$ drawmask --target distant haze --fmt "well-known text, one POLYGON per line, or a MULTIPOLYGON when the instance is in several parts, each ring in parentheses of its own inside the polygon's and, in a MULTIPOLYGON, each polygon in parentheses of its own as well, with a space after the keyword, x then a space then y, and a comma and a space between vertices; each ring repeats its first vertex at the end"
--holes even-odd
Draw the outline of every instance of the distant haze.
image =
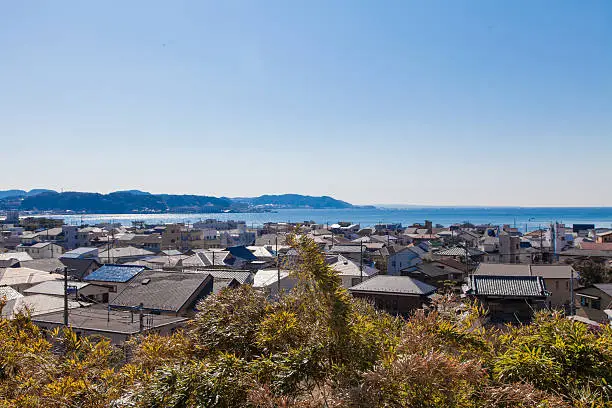
POLYGON ((530 1, 365 1, 207 1, 165 2, 140 0, 125 2, 49 1, 3 2, 0 14, 0 80, 1 190, 42 188, 103 192, 136 189, 158 193, 239 197, 289 193, 329 196, 355 204, 546 206, 612 206, 612 24, 612 2, 530 1))

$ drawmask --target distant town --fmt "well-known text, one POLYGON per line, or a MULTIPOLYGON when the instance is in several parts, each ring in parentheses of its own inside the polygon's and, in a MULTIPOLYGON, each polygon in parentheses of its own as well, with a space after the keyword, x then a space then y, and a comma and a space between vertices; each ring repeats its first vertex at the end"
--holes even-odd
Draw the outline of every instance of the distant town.
POLYGON ((68 323, 77 333, 106 336, 118 345, 136 334, 152 330, 158 333, 169 333, 185 324, 194 314, 197 301, 225 289, 251 285, 273 300, 297 284, 291 270, 298 262, 296 251, 287 244, 288 233, 308 237, 314 241, 330 266, 337 272, 344 287, 355 297, 368 299, 379 308, 395 315, 405 316, 428 305, 439 294, 447 290, 467 299, 477 299, 488 308, 487 324, 528 322, 534 312, 541 309, 559 309, 571 318, 595 327, 612 322, 612 284, 608 282, 612 259, 612 229, 587 224, 568 226, 557 222, 526 234, 511 226, 475 225, 467 223, 443 226, 427 221, 415 225, 383 224, 362 227, 349 221, 330 224, 304 223, 268 223, 252 229, 243 221, 207 219, 191 224, 149 225, 144 222, 134 222, 132 226, 108 223, 95 225, 64 225, 62 220, 39 217, 23 217, 16 211, 10 211, 3 222, 0 241, 0 292, 7 302, 1 313, 8 318, 27 308, 38 326, 49 329, 68 323))

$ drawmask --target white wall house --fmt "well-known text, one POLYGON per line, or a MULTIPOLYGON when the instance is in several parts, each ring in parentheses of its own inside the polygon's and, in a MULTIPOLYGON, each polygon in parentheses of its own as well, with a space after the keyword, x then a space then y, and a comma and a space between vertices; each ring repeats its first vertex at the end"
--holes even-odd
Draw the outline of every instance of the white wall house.
POLYGON ((393 275, 398 276, 402 274, 402 270, 408 270, 412 268, 416 269, 416 266, 422 262, 420 254, 423 250, 419 251, 420 248, 412 247, 407 247, 400 251, 389 255, 387 266, 387 275, 393 275))
POLYGON ((29 254, 33 259, 40 259, 55 258, 63 253, 63 248, 55 243, 49 242, 42 242, 31 245, 20 245, 16 248, 18 252, 25 252, 29 254))

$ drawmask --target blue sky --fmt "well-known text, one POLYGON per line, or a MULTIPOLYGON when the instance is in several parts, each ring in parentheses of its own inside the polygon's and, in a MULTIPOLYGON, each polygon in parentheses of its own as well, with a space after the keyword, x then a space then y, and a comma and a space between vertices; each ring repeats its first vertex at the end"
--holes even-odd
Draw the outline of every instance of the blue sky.
POLYGON ((471 205, 612 205, 612 2, 602 1, 312 1, 98 1, 1 2, 0 7, 0 130, 3 168, 0 188, 44 188, 105 192, 132 187, 154 192, 241 196, 288 192, 332 196, 359 204, 379 203, 471 205))

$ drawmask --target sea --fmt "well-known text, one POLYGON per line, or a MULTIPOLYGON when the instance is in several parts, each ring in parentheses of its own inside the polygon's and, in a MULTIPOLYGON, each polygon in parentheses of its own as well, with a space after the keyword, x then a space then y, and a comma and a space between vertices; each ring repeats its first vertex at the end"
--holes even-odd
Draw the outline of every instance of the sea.
POLYGON ((597 227, 612 227, 612 207, 433 207, 384 207, 341 209, 281 209, 274 212, 246 213, 201 213, 181 214, 177 213, 155 214, 45 214, 45 216, 64 220, 66 224, 73 225, 108 223, 119 223, 126 226, 131 226, 133 221, 143 221, 148 224, 181 223, 191 223, 210 218, 221 220, 244 220, 248 226, 257 227, 267 222, 296 222, 313 221, 317 223, 330 224, 346 221, 358 224, 364 227, 382 223, 400 223, 405 226, 430 220, 434 223, 446 226, 456 223, 468 222, 476 225, 481 224, 503 225, 507 224, 518 227, 521 231, 530 231, 554 222, 559 222, 567 225, 578 224, 593 224, 597 227))

